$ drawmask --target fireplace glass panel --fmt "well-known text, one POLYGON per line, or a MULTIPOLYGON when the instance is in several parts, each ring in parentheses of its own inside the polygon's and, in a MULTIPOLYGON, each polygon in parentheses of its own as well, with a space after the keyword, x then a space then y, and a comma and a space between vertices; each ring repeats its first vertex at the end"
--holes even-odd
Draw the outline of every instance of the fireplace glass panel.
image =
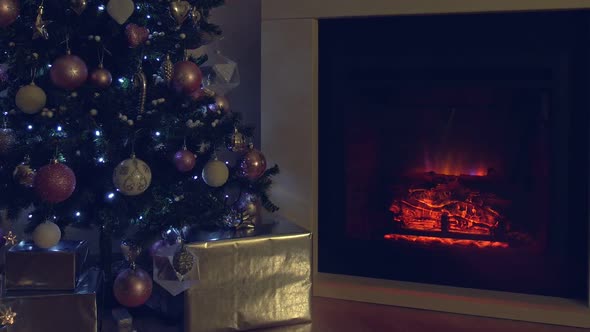
POLYGON ((587 287, 588 117, 590 15, 583 11, 572 12, 421 16, 328 20, 320 22, 320 161, 319 268, 322 272, 574 298, 585 297, 587 287))

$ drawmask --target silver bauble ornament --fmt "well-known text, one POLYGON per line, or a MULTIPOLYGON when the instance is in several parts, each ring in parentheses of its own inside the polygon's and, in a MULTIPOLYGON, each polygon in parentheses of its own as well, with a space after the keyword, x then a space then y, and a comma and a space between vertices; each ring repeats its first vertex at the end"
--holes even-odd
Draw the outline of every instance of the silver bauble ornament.
POLYGON ((37 226, 33 232, 33 240, 36 246, 40 248, 48 249, 58 244, 61 238, 61 231, 59 227, 54 223, 50 221, 45 221, 37 226))

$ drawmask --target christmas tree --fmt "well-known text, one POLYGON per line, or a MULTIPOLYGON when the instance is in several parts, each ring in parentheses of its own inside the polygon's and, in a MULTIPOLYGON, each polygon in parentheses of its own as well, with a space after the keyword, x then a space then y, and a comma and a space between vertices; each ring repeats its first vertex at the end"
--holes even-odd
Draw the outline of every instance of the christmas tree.
POLYGON ((108 253, 113 235, 128 234, 135 242, 146 243, 168 229, 196 225, 206 227, 252 227, 258 217, 251 214, 261 206, 273 212, 277 209, 267 195, 273 175, 278 173, 278 167, 268 168, 261 152, 248 144, 252 129, 243 125, 224 94, 235 85, 236 66, 214 51, 195 57, 188 51, 214 42, 221 32, 219 27, 208 22, 211 10, 224 4, 222 0, 161 1, 102 0, 0 0, 0 82, 2 119, 0 131, 0 210, 8 211, 8 220, 15 220, 21 211, 31 208, 29 219, 36 245, 49 248, 59 240, 58 227, 97 225, 100 230, 104 252, 108 253), (235 163, 227 163, 220 155, 229 151, 240 156, 235 163))

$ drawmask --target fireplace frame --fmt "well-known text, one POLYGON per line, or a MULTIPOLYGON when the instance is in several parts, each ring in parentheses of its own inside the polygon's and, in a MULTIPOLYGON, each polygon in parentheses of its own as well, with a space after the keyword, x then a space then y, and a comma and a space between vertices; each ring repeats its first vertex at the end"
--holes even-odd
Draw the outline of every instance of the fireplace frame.
POLYGON ((281 207, 281 214, 314 232, 314 295, 318 296, 456 313, 527 321, 590 328, 590 303, 582 303, 569 299, 396 281, 320 273, 318 267, 318 199, 318 19, 327 18, 409 15, 580 9, 590 9, 590 3, 584 0, 525 0, 521 1, 499 0, 420 0, 414 1, 392 0, 372 0, 364 1, 344 0, 263 0, 262 46, 262 147, 270 161, 281 165, 282 173, 277 179, 273 192, 273 197, 281 207))

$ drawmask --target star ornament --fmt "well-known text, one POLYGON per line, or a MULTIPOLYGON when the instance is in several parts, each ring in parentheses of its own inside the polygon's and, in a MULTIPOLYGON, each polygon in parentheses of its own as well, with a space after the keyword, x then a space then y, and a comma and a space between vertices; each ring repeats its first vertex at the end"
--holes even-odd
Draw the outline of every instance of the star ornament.
POLYGON ((5 235, 2 237, 6 240, 6 245, 9 245, 14 246, 17 242, 17 238, 15 234, 11 231, 10 231, 5 235))
POLYGON ((44 6, 42 2, 41 4, 38 8, 37 15, 33 28, 33 35, 32 39, 34 40, 40 38, 47 40, 49 36, 47 29, 47 25, 48 25, 52 22, 50 21, 45 21, 43 20, 44 6))
POLYGON ((0 311, 0 324, 4 326, 9 326, 14 324, 17 313, 13 311, 11 307, 6 307, 1 310, 0 311))

